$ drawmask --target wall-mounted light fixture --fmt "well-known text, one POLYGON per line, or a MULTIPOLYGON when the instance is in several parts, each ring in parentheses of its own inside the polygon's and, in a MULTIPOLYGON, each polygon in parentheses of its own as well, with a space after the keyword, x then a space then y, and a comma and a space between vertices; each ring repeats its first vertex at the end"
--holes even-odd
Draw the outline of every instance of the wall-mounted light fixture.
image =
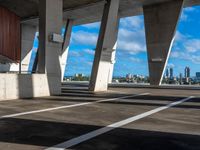
POLYGON ((59 43, 63 43, 64 41, 63 37, 62 36, 62 35, 54 33, 52 33, 51 35, 50 33, 49 40, 50 42, 59 43))
POLYGON ((161 58, 152 58, 151 61, 154 62, 163 62, 163 59, 161 58))

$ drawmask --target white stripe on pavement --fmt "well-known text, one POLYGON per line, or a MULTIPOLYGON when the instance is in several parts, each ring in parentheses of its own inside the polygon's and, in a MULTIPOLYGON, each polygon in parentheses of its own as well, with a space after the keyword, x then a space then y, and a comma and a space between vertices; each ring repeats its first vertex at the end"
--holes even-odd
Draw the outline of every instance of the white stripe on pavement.
POLYGON ((86 105, 90 105, 92 104, 104 102, 113 101, 120 99, 130 98, 144 95, 148 95, 150 93, 140 93, 142 94, 138 94, 126 96, 115 98, 100 100, 92 102, 79 103, 77 104, 63 106, 50 108, 38 110, 25 112, 12 114, 8 115, 1 116, 0 119, 7 118, 17 117, 20 116, 33 114, 45 112, 57 110, 62 109, 77 107, 86 105))
POLYGON ((144 113, 132 117, 115 123, 99 129, 93 131, 75 138, 72 139, 62 143, 46 149, 44 150, 64 150, 71 147, 81 143, 103 134, 115 129, 123 126, 138 120, 146 117, 164 110, 169 108, 180 104, 193 98, 194 98, 194 96, 190 96, 190 97, 174 102, 169 104, 165 106, 160 107, 144 113))

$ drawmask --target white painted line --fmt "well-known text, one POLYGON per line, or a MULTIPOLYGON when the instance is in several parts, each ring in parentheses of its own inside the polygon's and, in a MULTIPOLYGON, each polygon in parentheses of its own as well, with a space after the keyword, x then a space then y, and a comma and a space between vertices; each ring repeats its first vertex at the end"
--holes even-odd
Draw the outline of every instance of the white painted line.
POLYGON ((6 99, 4 100, 0 100, 0 103, 3 102, 16 101, 18 101, 18 99, 6 99))
POLYGON ((93 131, 75 138, 72 139, 62 143, 46 149, 44 150, 64 150, 71 147, 86 141, 103 134, 115 129, 123 126, 138 120, 146 117, 164 110, 174 106, 182 103, 191 99, 192 98, 194 98, 194 96, 190 96, 190 97, 174 102, 169 104, 165 106, 160 107, 147 112, 141 114, 115 123, 99 129, 93 131))
POLYGON ((128 94, 128 92, 121 91, 109 90, 107 91, 113 93, 128 94))
POLYGON ((90 105, 92 104, 104 102, 111 101, 115 101, 115 100, 128 98, 135 97, 143 95, 147 95, 150 93, 140 93, 142 94, 138 94, 126 96, 116 98, 108 99, 100 100, 92 102, 79 103, 77 104, 63 106, 50 108, 38 110, 25 112, 13 114, 1 116, 0 119, 7 118, 17 117, 20 116, 33 114, 45 112, 57 110, 62 109, 77 107, 86 105, 90 105))

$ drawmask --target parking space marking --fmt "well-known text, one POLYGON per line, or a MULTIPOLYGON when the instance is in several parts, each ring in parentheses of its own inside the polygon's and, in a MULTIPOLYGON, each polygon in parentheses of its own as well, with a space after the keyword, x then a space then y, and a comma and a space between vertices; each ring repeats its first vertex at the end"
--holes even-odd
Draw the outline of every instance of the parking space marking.
POLYGON ((159 112, 167 109, 174 106, 178 105, 187 101, 193 98, 194 98, 194 96, 190 96, 190 97, 174 102, 171 103, 165 106, 159 107, 157 108, 146 112, 126 119, 112 124, 107 126, 93 131, 75 138, 72 139, 62 143, 46 149, 44 150, 64 150, 71 147, 86 141, 91 139, 108 132, 115 129, 123 126, 128 124, 146 117, 159 112))
POLYGON ((7 118, 11 118, 20 116, 33 114, 45 112, 57 110, 69 108, 77 107, 81 106, 94 104, 97 103, 105 102, 114 101, 120 99, 131 98, 144 95, 149 95, 149 93, 140 93, 142 94, 137 94, 126 96, 114 98, 109 99, 105 99, 92 102, 87 102, 81 103, 70 105, 63 106, 50 108, 38 110, 24 112, 18 113, 7 115, 1 116, 0 119, 7 118))

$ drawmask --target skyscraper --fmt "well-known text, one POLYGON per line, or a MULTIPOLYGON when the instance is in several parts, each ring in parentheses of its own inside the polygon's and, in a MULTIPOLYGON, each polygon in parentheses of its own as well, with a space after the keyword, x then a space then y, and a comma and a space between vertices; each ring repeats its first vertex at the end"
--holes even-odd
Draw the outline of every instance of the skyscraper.
POLYGON ((170 79, 173 79, 173 68, 170 68, 170 79))
POLYGON ((196 78, 200 78, 200 72, 196 72, 196 78))
POLYGON ((179 78, 179 83, 182 84, 183 82, 183 77, 182 73, 180 73, 179 78))
POLYGON ((185 67, 185 78, 190 78, 190 68, 189 67, 185 67))
POLYGON ((166 71, 166 78, 169 78, 169 68, 167 68, 166 71))

